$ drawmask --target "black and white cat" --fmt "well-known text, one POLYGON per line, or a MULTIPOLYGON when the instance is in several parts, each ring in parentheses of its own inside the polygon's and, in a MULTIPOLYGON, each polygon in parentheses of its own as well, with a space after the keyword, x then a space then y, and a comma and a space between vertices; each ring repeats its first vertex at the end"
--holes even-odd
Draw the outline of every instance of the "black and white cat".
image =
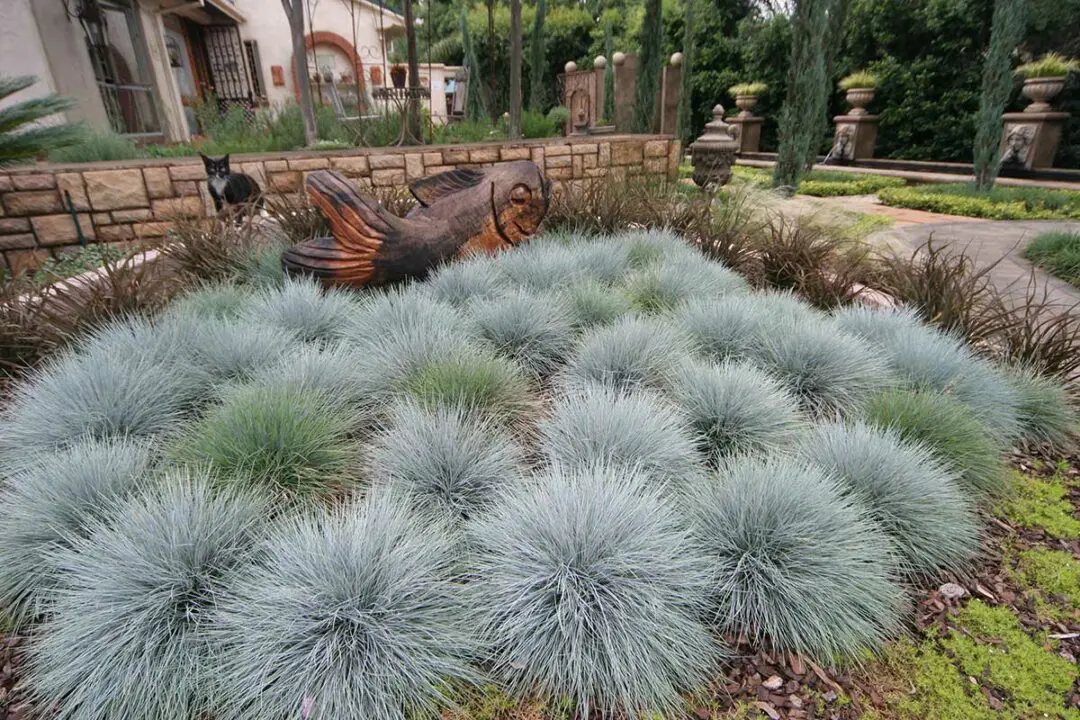
POLYGON ((262 192, 257 182, 249 175, 230 172, 229 154, 219 158, 212 158, 200 153, 207 173, 209 191, 219 214, 225 206, 254 206, 259 208, 263 206, 262 192))

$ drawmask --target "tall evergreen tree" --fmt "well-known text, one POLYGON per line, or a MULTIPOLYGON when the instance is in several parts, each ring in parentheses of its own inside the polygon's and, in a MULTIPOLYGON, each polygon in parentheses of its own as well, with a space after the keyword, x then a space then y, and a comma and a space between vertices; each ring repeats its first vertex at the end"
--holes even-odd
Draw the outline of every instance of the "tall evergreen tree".
POLYGON ((462 41, 463 61, 469 77, 466 84, 465 117, 471 121, 481 121, 487 114, 482 94, 479 65, 469 32, 468 25, 467 8, 463 7, 461 14, 460 27, 462 41))
POLYGON ((829 9, 834 0, 796 0, 792 26, 792 49, 788 72, 787 95, 779 120, 779 133, 780 141, 773 179, 773 186, 796 188, 807 166, 808 158, 812 162, 821 138, 819 116, 824 113, 828 90, 824 44, 827 33, 829 9))
POLYGON ((604 101, 603 116, 607 122, 614 124, 615 112, 615 88, 614 49, 614 43, 612 23, 609 18, 604 25, 604 51, 607 63, 604 78, 604 101))
MULTIPOLYGON (((415 24, 412 4, 412 0, 403 0, 403 6, 406 34, 408 76, 408 88, 412 91, 418 90, 421 86, 420 81, 415 24)), ((408 139, 409 143, 423 143, 421 123, 420 102, 419 96, 410 96, 406 106, 408 139)))
POLYGON ((529 110, 536 112, 542 112, 546 107, 546 74, 547 66, 544 33, 544 25, 546 13, 546 0, 537 0, 535 14, 530 43, 530 64, 531 68, 529 110))
POLYGON ((638 73, 636 89, 633 127, 637 133, 652 133, 657 95, 659 91, 662 66, 663 38, 662 5, 661 0, 645 0, 645 14, 640 37, 640 54, 638 60, 638 73))
POLYGON ((984 61, 979 109, 976 116, 976 131, 974 147, 974 166, 977 189, 988 190, 992 188, 998 173, 1002 124, 1001 116, 1008 101, 1013 82, 1011 60, 1012 53, 1023 38, 1026 25, 1028 0, 995 0, 992 20, 990 44, 984 61))
POLYGON ((510 89, 509 108, 510 122, 509 134, 511 139, 518 139, 521 135, 522 101, 521 74, 522 58, 521 0, 510 0, 511 10, 510 35, 510 89))
POLYGON ((685 148, 694 139, 690 137, 692 129, 692 122, 693 66, 696 54, 696 33, 695 10, 696 0, 686 0, 683 50, 682 79, 679 102, 676 134, 685 148))

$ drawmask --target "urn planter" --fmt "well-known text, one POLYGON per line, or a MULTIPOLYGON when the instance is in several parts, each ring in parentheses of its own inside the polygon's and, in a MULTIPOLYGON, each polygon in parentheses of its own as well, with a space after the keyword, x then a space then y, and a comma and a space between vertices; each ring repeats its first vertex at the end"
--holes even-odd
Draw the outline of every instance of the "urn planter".
POLYGON ((1024 96, 1033 102, 1023 110, 1025 112, 1050 112, 1052 100, 1060 94, 1065 85, 1065 77, 1047 77, 1045 78, 1031 78, 1024 81, 1021 91, 1024 96))

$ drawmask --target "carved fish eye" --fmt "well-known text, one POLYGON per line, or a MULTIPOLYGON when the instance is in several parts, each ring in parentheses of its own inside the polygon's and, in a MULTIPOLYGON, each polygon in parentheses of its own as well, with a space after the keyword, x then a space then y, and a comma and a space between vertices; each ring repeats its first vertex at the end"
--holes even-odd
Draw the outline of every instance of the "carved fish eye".
POLYGON ((532 190, 526 185, 522 184, 518 184, 511 190, 510 197, 511 202, 515 205, 524 205, 530 201, 532 197, 532 190))

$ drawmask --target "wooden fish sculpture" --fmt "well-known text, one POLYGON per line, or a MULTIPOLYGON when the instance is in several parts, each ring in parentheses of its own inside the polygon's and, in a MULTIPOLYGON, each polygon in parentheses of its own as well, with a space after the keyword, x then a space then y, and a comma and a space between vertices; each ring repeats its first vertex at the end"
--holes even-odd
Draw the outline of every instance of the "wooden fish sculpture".
POLYGON ((286 272, 311 274, 329 286, 361 286, 382 284, 411 277, 422 277, 443 261, 478 252, 492 253, 521 244, 536 232, 549 207, 551 187, 534 162, 516 161, 482 169, 458 169, 417 180, 409 186, 419 205, 402 218, 392 214, 371 197, 359 192, 343 175, 331 170, 312 172, 305 183, 310 197, 329 222, 333 237, 320 237, 286 248, 281 258, 286 272))

